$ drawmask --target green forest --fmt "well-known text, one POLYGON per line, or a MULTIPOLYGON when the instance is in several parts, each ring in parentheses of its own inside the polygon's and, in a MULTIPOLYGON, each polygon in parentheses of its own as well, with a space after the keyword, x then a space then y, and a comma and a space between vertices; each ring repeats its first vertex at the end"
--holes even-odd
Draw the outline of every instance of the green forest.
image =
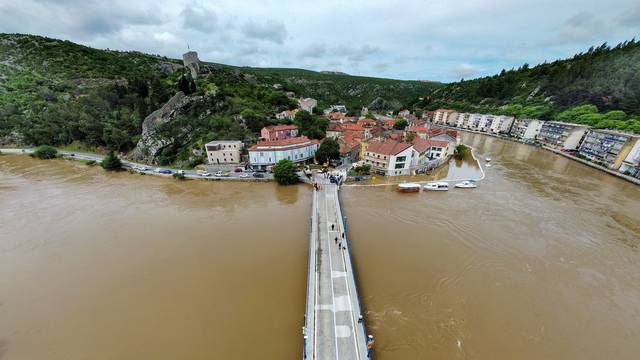
POLYGON ((581 123, 600 128, 609 128, 640 133, 640 43, 634 40, 619 43, 614 47, 604 44, 589 49, 568 59, 545 63, 532 67, 526 64, 517 69, 503 70, 497 75, 472 80, 456 82, 436 89, 413 107, 431 110, 441 107, 450 107, 467 112, 480 112, 512 115, 521 118, 534 118, 581 123))

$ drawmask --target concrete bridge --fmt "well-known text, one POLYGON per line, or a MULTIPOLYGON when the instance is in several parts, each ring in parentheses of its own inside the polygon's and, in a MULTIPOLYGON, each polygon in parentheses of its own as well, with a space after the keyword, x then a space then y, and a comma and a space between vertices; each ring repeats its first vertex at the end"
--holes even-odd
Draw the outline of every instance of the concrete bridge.
POLYGON ((311 222, 306 312, 303 331, 304 341, 304 350, 303 359, 323 360, 328 359, 367 360, 367 335, 358 294, 346 228, 340 205, 337 186, 320 176, 316 179, 321 189, 313 192, 313 205, 311 222))

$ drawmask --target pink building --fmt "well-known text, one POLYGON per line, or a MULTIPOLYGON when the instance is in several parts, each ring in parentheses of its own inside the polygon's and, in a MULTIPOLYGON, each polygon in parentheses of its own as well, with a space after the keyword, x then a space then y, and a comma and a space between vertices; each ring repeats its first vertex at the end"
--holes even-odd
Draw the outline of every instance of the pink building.
POLYGON ((261 131, 261 138, 265 141, 271 141, 287 139, 295 137, 298 135, 298 129, 296 125, 274 125, 272 126, 264 127, 261 131))

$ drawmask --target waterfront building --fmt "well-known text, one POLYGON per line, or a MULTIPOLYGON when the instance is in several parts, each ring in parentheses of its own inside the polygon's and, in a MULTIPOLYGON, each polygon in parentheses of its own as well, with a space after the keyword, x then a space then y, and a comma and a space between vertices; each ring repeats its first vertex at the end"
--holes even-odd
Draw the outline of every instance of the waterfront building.
POLYGON ((578 150, 580 155, 590 160, 601 164, 615 170, 619 169, 624 161, 631 151, 637 142, 639 136, 608 130, 599 130, 593 129, 588 131, 578 150))
POLYGON ((514 121, 514 117, 502 115, 495 117, 489 128, 489 131, 495 134, 508 134, 511 128, 514 121))
POLYGON ((455 124, 457 120, 458 113, 454 110, 448 109, 439 109, 434 112, 433 122, 434 124, 451 125, 455 124))
POLYGON ((414 158, 411 165, 422 165, 428 161, 444 159, 453 153, 452 147, 450 142, 443 140, 423 139, 415 137, 413 141, 414 152, 414 158))
POLYGON ((266 141, 272 141, 292 138, 297 137, 298 133, 298 127, 295 125, 291 125, 281 124, 279 125, 274 125, 265 127, 261 129, 261 138, 266 141))
POLYGON ((478 130, 478 129, 483 118, 483 115, 479 114, 471 114, 466 124, 463 125, 464 128, 472 130, 478 130))
POLYGON ((511 129, 510 134, 511 136, 525 141, 530 140, 534 140, 539 134, 541 129, 544 122, 540 120, 534 119, 517 119, 514 123, 511 129))
POLYGON ((244 147, 242 141, 213 141, 205 144, 205 147, 208 163, 212 165, 238 164, 241 160, 241 152, 244 147))
POLYGON ((371 165, 373 173, 389 176, 409 175, 412 162, 412 158, 414 150, 412 144, 398 141, 370 141, 367 147, 364 159, 365 163, 371 165))
POLYGON ((583 137, 589 128, 588 126, 584 125, 551 121, 545 121, 543 124, 539 134, 536 139, 544 144, 558 149, 569 150, 576 150, 580 144, 583 137))
POLYGON ((634 145, 629 153, 624 160, 619 170, 622 173, 638 178, 640 178, 640 141, 636 141, 634 145))
POLYGON ((455 126, 459 128, 463 128, 466 123, 468 123, 469 119, 471 115, 470 113, 460 113, 457 118, 455 126))
POLYGON ((318 147, 319 142, 315 139, 311 140, 304 136, 270 141, 262 141, 253 146, 249 150, 249 161, 252 168, 256 168, 265 169, 275 164, 280 160, 287 159, 297 163, 306 161, 313 158, 318 147))

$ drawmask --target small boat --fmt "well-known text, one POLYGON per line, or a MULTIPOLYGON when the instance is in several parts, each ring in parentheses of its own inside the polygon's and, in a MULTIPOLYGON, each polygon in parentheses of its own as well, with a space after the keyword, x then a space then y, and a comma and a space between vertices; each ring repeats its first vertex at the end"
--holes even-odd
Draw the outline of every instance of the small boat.
POLYGON ((473 180, 466 180, 456 184, 455 183, 455 187, 458 188, 475 188, 477 187, 477 183, 473 180))
POLYGON ((490 162, 492 159, 489 157, 485 158, 486 163, 487 162, 490 162))
POLYGON ((484 166, 489 167, 493 166, 489 163, 488 163, 484 166))
POLYGON ((397 190, 399 192, 408 193, 419 192, 421 187, 419 184, 411 183, 403 183, 398 185, 397 190))
POLYGON ((448 191, 449 189, 449 184, 446 182, 430 182, 432 183, 427 183, 423 188, 425 189, 423 190, 436 191, 448 191))

